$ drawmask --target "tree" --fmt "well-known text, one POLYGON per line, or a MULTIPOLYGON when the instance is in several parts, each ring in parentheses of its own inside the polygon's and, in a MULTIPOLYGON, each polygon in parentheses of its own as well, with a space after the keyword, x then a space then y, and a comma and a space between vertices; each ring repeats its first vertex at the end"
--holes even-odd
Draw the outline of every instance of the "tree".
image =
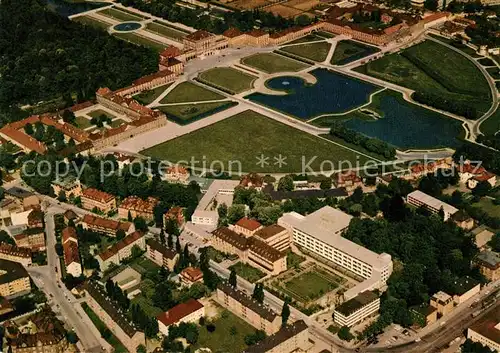
POLYGON ((488 195, 491 189, 491 184, 487 181, 480 181, 472 191, 472 195, 482 197, 488 195))
POLYGON ((132 222, 133 220, 133 218, 130 210, 129 209, 127 218, 129 222, 132 222))
POLYGON ((436 11, 438 7, 438 1, 436 0, 425 0, 424 5, 424 7, 428 10, 432 11, 436 11))
POLYGON ((229 277, 229 283, 233 288, 237 288, 237 276, 236 272, 234 268, 231 268, 231 271, 229 277))
POLYGON ((33 135, 34 132, 33 125, 29 123, 25 125, 24 129, 25 133, 29 135, 33 135))
POLYGON ((56 243, 55 246, 55 250, 58 256, 63 256, 63 247, 61 243, 56 243))
POLYGON ((0 230, 0 242, 3 243, 7 243, 13 245, 15 245, 15 242, 13 238, 4 230, 0 230))
POLYGON ((70 110, 64 110, 62 114, 62 118, 64 122, 69 123, 74 125, 75 123, 76 118, 74 113, 70 110))
POLYGON ((145 346, 141 344, 141 345, 138 346, 136 350, 136 353, 147 353, 146 347, 145 346))
POLYGON ((79 339, 75 332, 73 331, 68 331, 66 335, 67 341, 71 344, 76 344, 79 340, 79 339))
POLYGON ((145 232, 148 230, 148 226, 144 218, 137 216, 134 220, 134 225, 136 230, 140 231, 145 232))
POLYGON ((217 209, 218 213, 219 219, 223 219, 227 217, 228 209, 227 205, 224 203, 223 203, 219 205, 217 209))
POLYGON ((116 239, 118 240, 122 240, 126 235, 125 231, 123 229, 119 229, 116 233, 116 239))
POLYGON ((175 249, 177 254, 181 254, 182 252, 182 250, 179 238, 178 236, 176 239, 175 249))
POLYGON ((279 180, 277 190, 280 191, 290 191, 294 190, 294 185, 292 176, 288 175, 286 175, 279 180))
POLYGON ((165 235, 163 228, 161 228, 159 235, 159 239, 161 244, 165 245, 166 242, 165 235))
POLYGON ((320 185, 320 189, 327 190, 331 189, 332 185, 332 179, 330 178, 326 178, 322 180, 321 179, 320 185))
POLYGON ((340 339, 346 341, 351 341, 354 337, 351 333, 349 327, 347 326, 342 326, 339 330, 337 334, 340 339))
POLYGON ((228 210, 228 222, 232 224, 234 224, 239 220, 245 216, 245 205, 239 204, 233 204, 228 210))
POLYGON ((265 294, 264 291, 263 284, 259 283, 256 283, 254 287, 254 290, 252 296, 253 299, 262 304, 263 303, 264 303, 265 294))
POLYGON ((290 309, 287 301, 285 300, 283 305, 281 314, 282 320, 282 327, 285 327, 289 318, 290 314, 290 309))
POLYGON ((64 190, 60 190, 58 194, 58 198, 57 196, 58 201, 62 202, 66 202, 67 201, 66 196, 66 194, 64 190))
POLYGON ((173 235, 170 233, 168 233, 167 241, 167 245, 171 250, 173 247, 173 235))

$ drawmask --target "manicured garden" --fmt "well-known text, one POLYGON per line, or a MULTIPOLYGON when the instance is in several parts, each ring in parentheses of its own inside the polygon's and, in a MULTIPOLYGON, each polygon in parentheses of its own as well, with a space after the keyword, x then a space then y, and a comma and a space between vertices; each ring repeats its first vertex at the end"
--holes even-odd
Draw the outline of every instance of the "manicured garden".
POLYGON ((165 97, 160 101, 161 104, 165 104, 176 103, 204 101, 218 100, 225 99, 225 97, 213 91, 207 89, 201 86, 191 82, 183 82, 178 85, 165 97))
POLYGON ((76 126, 81 129, 85 129, 91 126, 92 126, 90 119, 84 116, 76 116, 75 121, 76 126))
POLYGON ((296 72, 305 69, 310 65, 273 53, 258 53, 241 59, 241 63, 267 73, 288 72, 296 72))
POLYGON ((114 8, 109 8, 97 12, 100 14, 114 19, 120 21, 140 21, 143 19, 141 16, 133 14, 114 8))
POLYGON ((252 283, 254 283, 265 276, 265 273, 258 269, 248 264, 241 262, 239 262, 229 267, 230 270, 234 269, 237 275, 252 283))
POLYGON ((216 67, 203 72, 199 74, 197 79, 201 82, 222 90, 231 94, 237 94, 249 90, 253 88, 253 82, 258 78, 254 76, 230 67, 216 67))
POLYGON ((245 336, 255 333, 255 329, 250 325, 227 310, 224 309, 218 318, 210 320, 211 324, 215 326, 215 330, 213 332, 209 332, 208 325, 200 327, 198 340, 196 344, 191 347, 191 352, 195 352, 198 348, 208 348, 215 353, 219 352, 228 353, 241 353, 248 347, 245 343, 245 336))
POLYGON ((325 42, 320 42, 318 43, 313 43, 298 45, 289 46, 281 48, 281 52, 282 51, 317 62, 322 62, 326 59, 332 44, 325 42))
POLYGON ((113 33, 114 36, 118 38, 129 42, 133 44, 145 47, 150 48, 159 52, 163 51, 167 46, 168 45, 164 44, 149 39, 134 33, 113 33))
MULTIPOLYGON (((171 161, 188 160, 192 157, 201 162, 205 155, 208 167, 214 160, 219 161, 229 167, 229 162, 240 161, 242 171, 269 172, 277 171, 282 172, 299 172, 311 161, 310 167, 318 171, 321 162, 328 161, 336 165, 340 161, 356 161, 357 155, 356 153, 307 133, 276 121, 250 110, 248 110, 209 126, 152 147, 142 152, 147 156, 171 161), (273 163, 273 158, 280 155, 286 158, 286 165, 279 166, 273 163), (257 165, 258 158, 261 154, 271 159, 257 165)), ((367 158, 359 155, 359 163, 365 163, 367 158)), ((238 169, 237 164, 231 163, 232 169, 238 169)))
POLYGON ((338 42, 336 46, 330 63, 334 65, 344 65, 380 51, 378 48, 360 43, 355 41, 349 40, 343 40, 338 42))
POLYGON ((111 119, 115 118, 116 116, 104 110, 98 109, 87 113, 87 115, 93 118, 98 118, 103 115, 111 119))
POLYGON ((236 102, 228 101, 221 102, 212 102, 193 104, 163 106, 155 107, 166 114, 169 119, 174 121, 182 125, 184 125, 208 116, 222 111, 230 108, 238 104, 236 102))
POLYGON ((160 96, 164 91, 170 87, 172 83, 169 83, 169 84, 157 87, 151 90, 144 91, 138 94, 133 97, 135 99, 140 103, 144 105, 146 105, 150 104, 160 96))
POLYGON ((165 37, 178 41, 182 41, 182 39, 188 34, 186 33, 155 21, 147 24, 146 27, 147 30, 158 34, 165 37))

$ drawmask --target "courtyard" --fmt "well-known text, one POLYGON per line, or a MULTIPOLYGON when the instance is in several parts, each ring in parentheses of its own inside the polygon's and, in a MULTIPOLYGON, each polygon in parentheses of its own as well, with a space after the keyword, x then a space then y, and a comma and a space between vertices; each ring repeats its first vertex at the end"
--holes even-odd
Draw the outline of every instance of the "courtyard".
POLYGON ((256 268, 248 264, 241 262, 237 262, 237 263, 233 265, 228 268, 230 270, 234 269, 237 275, 252 283, 256 282, 265 276, 266 274, 259 269, 256 268))

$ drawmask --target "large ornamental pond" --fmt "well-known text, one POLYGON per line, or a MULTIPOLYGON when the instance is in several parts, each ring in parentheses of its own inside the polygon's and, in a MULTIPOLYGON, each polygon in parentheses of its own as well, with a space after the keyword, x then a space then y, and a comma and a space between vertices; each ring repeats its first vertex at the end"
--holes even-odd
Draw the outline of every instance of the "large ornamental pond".
POLYGON ((377 100, 376 109, 384 114, 383 118, 375 120, 368 120, 355 118, 345 122, 345 126, 371 137, 375 137, 387 142, 402 149, 428 149, 442 147, 456 147, 461 143, 457 138, 463 130, 462 123, 455 119, 446 117, 440 114, 404 101, 401 96, 392 92, 387 92, 383 91, 377 100))
POLYGON ((254 93, 246 97, 250 100, 304 120, 307 120, 320 115, 347 111, 366 103, 369 99, 370 94, 380 89, 380 87, 333 72, 326 69, 317 69, 309 72, 317 78, 317 83, 313 84, 309 84, 299 77, 287 76, 273 78, 265 82, 268 88, 276 90, 284 90, 288 92, 287 96, 279 95, 269 95, 261 93, 254 93))

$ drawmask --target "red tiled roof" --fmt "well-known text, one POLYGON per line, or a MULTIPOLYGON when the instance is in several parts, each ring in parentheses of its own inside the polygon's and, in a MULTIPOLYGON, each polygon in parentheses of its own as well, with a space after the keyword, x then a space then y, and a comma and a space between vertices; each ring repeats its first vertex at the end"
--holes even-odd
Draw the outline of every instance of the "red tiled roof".
POLYGON ((182 54, 180 49, 174 46, 169 46, 160 53, 160 56, 166 58, 174 58, 182 54))
POLYGON ((98 95, 104 96, 110 94, 108 93, 112 93, 112 91, 107 87, 103 87, 105 88, 99 88, 96 93, 98 95))
POLYGON ((234 38, 239 36, 243 34, 239 29, 233 27, 231 28, 230 28, 223 33, 223 37, 224 36, 228 38, 234 38))
POLYGON ((109 202, 115 198, 115 196, 105 192, 103 192, 94 188, 88 188, 83 191, 82 196, 96 201, 103 202, 109 202))
POLYGON ((96 227, 108 229, 116 231, 120 229, 127 231, 129 230, 132 224, 129 222, 121 222, 109 219, 99 217, 88 214, 86 214, 83 218, 82 222, 86 223, 87 225, 96 227))
POLYGON ((145 76, 144 76, 134 81, 133 84, 135 86, 143 84, 154 80, 160 78, 171 76, 175 76, 176 75, 172 72, 168 70, 164 70, 145 76))
POLYGON ((187 302, 179 304, 168 311, 161 314, 157 316, 157 319, 163 323, 167 327, 178 322, 188 315, 204 307, 200 302, 194 299, 189 299, 187 302))
POLYGON ((62 242, 63 244, 67 242, 71 239, 77 240, 77 236, 76 229, 73 227, 67 227, 63 229, 62 234, 62 242))
POLYGON ((159 202, 158 198, 150 197, 144 200, 137 196, 129 196, 122 201, 119 207, 128 210, 143 212, 153 213, 154 209, 159 202))
POLYGON ((34 151, 40 154, 44 154, 47 150, 44 144, 40 142, 28 135, 22 131, 13 128, 7 125, 0 129, 0 133, 4 134, 4 135, 30 150, 34 151))
POLYGON ((69 241, 65 243, 63 243, 63 245, 64 261, 66 266, 69 266, 72 262, 80 263, 80 260, 78 246, 77 242, 69 241))
POLYGON ((105 261, 117 253, 122 249, 131 244, 135 242, 144 236, 143 232, 136 231, 135 232, 127 236, 123 239, 109 248, 102 252, 98 255, 103 261, 105 261))
POLYGON ((181 271, 180 275, 187 280, 192 281, 190 282, 195 282, 203 278, 203 272, 198 268, 197 268, 190 266, 181 271))
POLYGON ((439 19, 444 17, 445 18, 450 16, 451 14, 448 12, 440 12, 429 15, 423 18, 424 23, 428 23, 439 19))
POLYGON ((19 247, 6 243, 1 242, 3 243, 0 243, 0 253, 8 254, 13 256, 27 258, 31 258, 31 250, 27 248, 19 247))
POLYGON ((251 31, 246 33, 246 34, 251 36, 254 37, 260 37, 265 35, 269 33, 259 29, 255 29, 251 31))
POLYGON ((90 101, 88 101, 74 105, 68 109, 72 112, 75 112, 81 110, 82 110, 91 106, 95 104, 94 103, 90 101))
POLYGON ((215 35, 211 33, 203 30, 199 30, 197 31, 192 33, 186 36, 185 39, 193 41, 197 41, 202 40, 213 36, 215 35))
POLYGON ((236 224, 238 226, 246 229, 251 231, 255 231, 257 229, 262 226, 259 222, 253 219, 250 219, 246 217, 241 218, 236 224))
POLYGON ((170 166, 166 169, 166 173, 169 174, 188 174, 188 172, 186 168, 180 165, 172 165, 174 166, 170 166))
POLYGON ((491 173, 487 172, 482 173, 484 174, 474 176, 474 179, 478 181, 487 181, 494 177, 495 177, 495 175, 491 173))

